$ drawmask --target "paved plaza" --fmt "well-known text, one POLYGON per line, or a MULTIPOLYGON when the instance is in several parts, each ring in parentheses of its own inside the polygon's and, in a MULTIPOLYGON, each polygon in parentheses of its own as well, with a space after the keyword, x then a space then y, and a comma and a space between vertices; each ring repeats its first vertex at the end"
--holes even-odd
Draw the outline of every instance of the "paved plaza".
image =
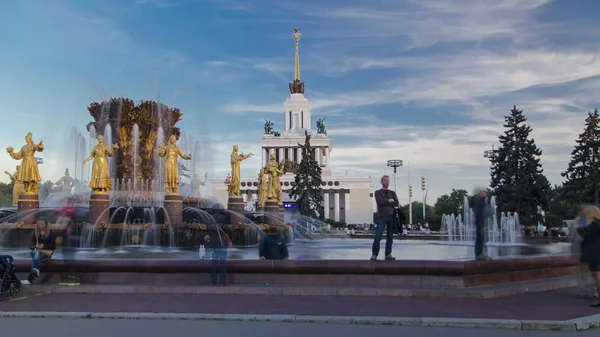
POLYGON ((598 330, 589 330, 580 332, 562 331, 534 331, 512 330, 459 328, 420 327, 402 326, 326 324, 310 323, 247 322, 191 321, 145 320, 93 319, 80 319, 0 318, 3 335, 10 336, 35 336, 42 330, 45 337, 103 337, 107 336, 116 337, 157 337, 172 336, 259 337, 325 337, 338 336, 353 337, 376 336, 437 337, 441 336, 450 337, 464 337, 471 333, 475 333, 487 337, 559 337, 576 335, 584 337, 591 336, 597 336, 598 330))
MULTIPOLYGON (((513 330, 565 330, 574 329, 574 321, 585 316, 595 322, 600 322, 600 311, 588 305, 590 300, 575 297, 580 290, 572 288, 548 292, 533 293, 493 299, 418 298, 350 296, 266 296, 244 295, 170 294, 163 293, 147 294, 94 294, 38 293, 31 290, 25 292, 20 296, 1 303, 3 319, 13 318, 24 319, 41 316, 49 319, 78 318, 101 318, 105 319, 126 318, 170 320, 197 320, 216 327, 218 323, 208 321, 230 321, 221 324, 242 324, 234 321, 262 321, 266 324, 276 322, 293 324, 308 323, 338 323, 333 325, 353 323, 360 325, 432 325, 448 327, 496 327, 513 330)), ((183 328, 192 328, 193 323, 172 323, 183 328)), ((379 327, 374 329, 386 329, 390 327, 379 327)), ((408 331, 419 331, 396 327, 408 331)))

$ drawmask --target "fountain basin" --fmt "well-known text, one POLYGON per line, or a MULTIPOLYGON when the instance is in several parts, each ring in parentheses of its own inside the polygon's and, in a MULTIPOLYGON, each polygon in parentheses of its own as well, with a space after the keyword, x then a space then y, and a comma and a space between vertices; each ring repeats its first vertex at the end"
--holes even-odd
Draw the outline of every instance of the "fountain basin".
MULTIPOLYGON (((68 235, 69 246, 83 248, 104 248, 111 247, 143 245, 166 247, 196 248, 204 243, 204 237, 209 234, 206 224, 193 223, 175 224, 171 225, 167 223, 161 224, 101 224, 95 225, 87 223, 75 223, 70 226, 70 231, 68 235)), ((258 244, 268 226, 262 225, 216 225, 229 236, 233 244, 239 246, 254 246, 258 244)), ((15 248, 29 247, 30 241, 35 229, 35 224, 0 224, 0 237, 3 238, 0 247, 15 248)), ((52 223, 50 226, 57 236, 57 246, 66 245, 65 228, 52 223)), ((293 242, 293 231, 291 227, 286 225, 276 226, 283 235, 287 242, 293 242)))
MULTIPOLYGON (((262 285, 361 286, 414 287, 466 288, 547 279, 556 279, 577 274, 581 271, 577 260, 569 256, 529 257, 507 258, 490 261, 435 261, 413 260, 383 261, 345 260, 280 260, 276 261, 254 260, 227 260, 227 272, 229 284, 236 285, 262 285)), ((71 275, 79 276, 81 283, 110 284, 163 285, 200 285, 208 281, 212 266, 211 261, 203 260, 133 259, 81 259, 79 260, 51 260, 43 265, 43 275, 39 283, 52 283, 71 275)), ((29 270, 31 261, 27 259, 18 259, 14 261, 18 272, 25 273, 29 270)))

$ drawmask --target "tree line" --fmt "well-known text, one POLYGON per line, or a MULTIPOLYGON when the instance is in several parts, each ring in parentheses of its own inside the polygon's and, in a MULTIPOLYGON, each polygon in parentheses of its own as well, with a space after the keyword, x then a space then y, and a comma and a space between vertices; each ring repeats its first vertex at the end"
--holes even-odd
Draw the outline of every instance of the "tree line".
MULTIPOLYGON (((490 188, 487 194, 495 196, 497 208, 502 212, 518 212, 521 224, 530 225, 542 221, 548 226, 558 226, 563 220, 574 218, 578 205, 585 203, 600 203, 600 116, 597 110, 588 113, 585 119, 583 131, 576 140, 569 164, 561 175, 565 180, 559 185, 551 186, 544 173, 540 159, 542 152, 531 135, 532 130, 523 111, 514 106, 504 118, 504 133, 499 136, 499 147, 489 152, 490 166, 490 188)), ((322 198, 320 185, 321 179, 321 172, 316 161, 310 155, 304 155, 291 194, 299 200, 301 214, 311 217, 325 219, 321 204, 322 198)), ((442 216, 446 214, 462 214, 464 198, 470 194, 464 189, 453 189, 450 194, 441 195, 434 205, 426 205, 425 219, 422 212, 423 203, 416 201, 412 202, 413 224, 429 222, 433 229, 439 228, 442 216)), ((309 154, 310 144, 308 137, 303 149, 309 154)), ((409 204, 402 206, 403 213, 409 214, 409 204)))

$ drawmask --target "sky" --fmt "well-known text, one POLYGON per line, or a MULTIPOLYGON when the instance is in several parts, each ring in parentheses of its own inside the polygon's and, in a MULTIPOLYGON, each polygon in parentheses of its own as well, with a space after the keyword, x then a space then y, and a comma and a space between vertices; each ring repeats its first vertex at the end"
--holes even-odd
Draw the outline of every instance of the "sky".
MULTIPOLYGON (((532 136, 542 151, 543 170, 552 184, 560 183, 576 138, 582 130, 587 111, 600 107, 600 67, 598 39, 600 2, 592 0, 426 0, 302 0, 76 0, 5 1, 0 16, 0 112, 2 116, 0 146, 22 147, 25 134, 31 130, 36 141, 43 140, 46 147, 40 169, 43 180, 59 180, 66 167, 74 171, 73 145, 68 136, 74 126, 83 134, 90 117, 86 110, 88 104, 123 95, 135 100, 156 100, 182 110, 184 116, 179 125, 185 133, 201 142, 201 156, 195 158, 198 167, 210 177, 224 177, 229 172, 228 158, 232 145, 239 144, 241 151, 259 153, 265 118, 274 121, 276 130, 281 130, 284 116, 282 104, 289 94, 287 83, 293 79, 294 43, 291 35, 295 27, 301 28, 300 53, 301 78, 306 84, 306 96, 311 102, 313 123, 323 117, 333 144, 331 163, 333 175, 371 176, 377 187, 380 175, 392 172, 385 167, 388 159, 402 159, 405 165, 397 171, 398 191, 401 201, 406 203, 409 178, 416 194, 420 195, 420 176, 427 176, 428 203, 454 189, 489 185, 489 163, 482 153, 498 143, 505 117, 513 106, 523 109, 533 130, 532 136)), ((255 177, 260 166, 260 155, 243 163, 242 177, 255 177)), ((11 171, 17 163, 6 154, 0 156, 0 166, 11 171)))

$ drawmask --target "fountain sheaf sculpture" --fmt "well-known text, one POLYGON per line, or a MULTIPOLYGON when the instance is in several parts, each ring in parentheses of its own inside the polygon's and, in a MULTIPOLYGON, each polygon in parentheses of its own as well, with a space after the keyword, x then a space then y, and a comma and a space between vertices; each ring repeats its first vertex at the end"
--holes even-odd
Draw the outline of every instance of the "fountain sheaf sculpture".
POLYGON ((43 142, 35 144, 32 138, 32 133, 28 133, 25 138, 26 144, 21 148, 19 152, 14 152, 14 147, 8 147, 7 151, 11 157, 16 160, 21 160, 20 169, 16 172, 15 179, 23 184, 23 192, 26 194, 37 194, 39 187, 39 183, 41 180, 36 159, 34 156, 36 152, 42 152, 44 149, 43 142))
POLYGON ((179 194, 180 177, 179 172, 179 168, 177 160, 180 157, 185 160, 189 160, 192 158, 192 154, 184 154, 183 152, 176 144, 177 139, 175 135, 171 135, 167 145, 160 144, 158 155, 165 158, 165 170, 164 176, 165 188, 167 192, 174 195, 179 194))
POLYGON ((89 186, 93 193, 108 193, 112 188, 112 181, 109 172, 108 162, 107 158, 114 156, 114 150, 119 148, 117 144, 107 146, 104 142, 104 137, 101 135, 97 136, 98 143, 92 150, 91 155, 82 162, 84 164, 94 159, 92 166, 91 175, 89 186))

